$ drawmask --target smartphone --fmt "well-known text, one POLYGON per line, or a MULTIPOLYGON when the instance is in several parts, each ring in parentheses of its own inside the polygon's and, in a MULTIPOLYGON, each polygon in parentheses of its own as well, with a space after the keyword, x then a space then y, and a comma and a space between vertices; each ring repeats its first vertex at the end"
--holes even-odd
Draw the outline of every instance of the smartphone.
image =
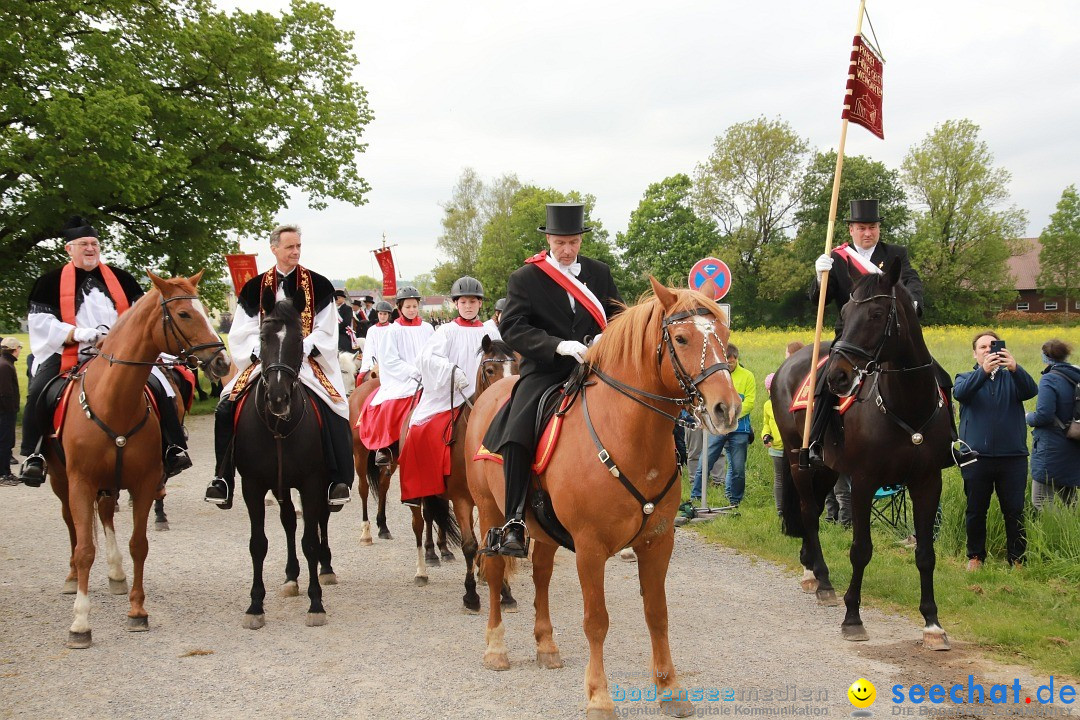
POLYGON ((1006 348, 1006 344, 1004 340, 993 340, 991 342, 989 351, 991 354, 998 353, 1002 350, 1006 348))

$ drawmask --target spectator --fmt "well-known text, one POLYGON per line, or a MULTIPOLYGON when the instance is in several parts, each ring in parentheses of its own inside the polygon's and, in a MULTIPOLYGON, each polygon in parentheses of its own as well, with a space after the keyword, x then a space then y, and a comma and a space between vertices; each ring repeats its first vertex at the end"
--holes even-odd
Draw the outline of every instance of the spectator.
POLYGON ((986 559, 986 520, 992 494, 996 492, 1004 519, 1007 539, 1006 557, 1010 564, 1022 563, 1026 548, 1023 518, 1027 471, 1027 438, 1023 402, 1036 396, 1038 389, 1034 380, 1015 360, 994 331, 986 330, 977 334, 972 343, 975 366, 972 371, 956 376, 954 396, 960 405, 960 438, 979 454, 977 462, 963 465, 961 469, 967 501, 966 515, 968 571, 978 570, 986 559))
POLYGON ((782 515, 782 507, 783 485, 785 475, 790 475, 790 466, 785 456, 783 444, 775 422, 773 408, 771 401, 771 387, 775 373, 770 373, 765 379, 764 385, 767 397, 763 407, 762 440, 772 461, 774 473, 773 491, 776 510, 778 515, 782 515))
POLYGON ((23 345, 14 337, 5 337, 0 344, 0 485, 11 486, 20 484, 19 480, 10 472, 14 459, 12 452, 15 440, 15 427, 16 417, 20 403, 20 393, 15 363, 23 345))
POLYGON ((1035 411, 1027 414, 1027 425, 1034 427, 1031 460, 1032 488, 1032 501, 1036 511, 1040 511, 1056 497, 1070 505, 1076 502, 1080 483, 1080 444, 1066 437, 1066 427, 1073 418, 1076 388, 1080 380, 1080 367, 1066 362, 1072 350, 1071 346, 1055 338, 1042 345, 1042 360, 1046 365, 1039 383, 1035 411))

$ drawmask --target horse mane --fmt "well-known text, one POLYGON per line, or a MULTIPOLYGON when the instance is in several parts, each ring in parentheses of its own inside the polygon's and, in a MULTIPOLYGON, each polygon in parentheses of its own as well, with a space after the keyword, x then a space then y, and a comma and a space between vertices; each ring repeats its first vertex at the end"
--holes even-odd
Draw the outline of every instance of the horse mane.
MULTIPOLYGON (((501 340, 491 340, 489 347, 488 352, 494 355, 514 356, 515 352, 508 344, 501 340)), ((485 352, 482 348, 478 348, 477 353, 479 355, 485 352)))
MULTIPOLYGON (((129 310, 121 315, 115 325, 110 329, 110 333, 116 332, 129 322, 134 322, 129 319, 136 314, 134 310, 138 307, 144 304, 157 304, 161 302, 161 294, 157 287, 151 285, 150 289, 129 306, 129 310)), ((166 283, 177 284, 184 294, 195 295, 196 291, 195 287, 183 276, 179 276, 175 278, 163 279, 166 283)))
POLYGON ((675 297, 675 301, 670 308, 665 309, 659 299, 651 292, 644 294, 634 306, 621 305, 624 309, 612 319, 604 331, 602 341, 587 352, 586 361, 591 365, 604 368, 609 372, 611 368, 617 367, 636 377, 654 376, 657 371, 656 350, 661 341, 664 315, 705 308, 719 321, 725 316, 719 305, 699 292, 685 289, 667 288, 675 297))
POLYGON ((295 325, 299 326, 301 319, 300 314, 291 301, 287 299, 276 303, 274 309, 264 317, 260 327, 260 340, 265 340, 267 335, 275 333, 283 326, 295 325))

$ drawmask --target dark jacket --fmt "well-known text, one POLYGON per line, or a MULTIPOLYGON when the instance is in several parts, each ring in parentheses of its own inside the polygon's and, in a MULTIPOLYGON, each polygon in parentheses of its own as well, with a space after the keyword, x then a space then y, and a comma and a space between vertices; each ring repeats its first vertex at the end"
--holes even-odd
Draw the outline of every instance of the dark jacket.
MULTIPOLYGON (((0 412, 16 414, 20 404, 20 394, 14 356, 4 351, 0 356, 0 412)), ((0 468, 0 474, 7 474, 8 468, 0 468)))
MULTIPOLYGON (((566 290, 533 264, 527 264, 511 274, 508 281, 506 306, 500 320, 499 329, 504 341, 522 356, 521 378, 513 390, 508 411, 497 415, 485 438, 485 447, 496 452, 507 442, 516 442, 531 448, 534 441, 535 412, 541 395, 547 387, 565 380, 578 364, 576 359, 556 354, 557 345, 564 340, 585 341, 601 332, 601 328, 579 301, 572 307, 566 290)), ((577 278, 600 300, 609 321, 620 309, 621 297, 614 283, 608 265, 579 255, 580 272, 577 278)))
MULTIPOLYGON (((871 256, 871 262, 884 271, 895 257, 901 258, 901 283, 917 304, 917 315, 922 318, 923 306, 923 287, 920 277, 911 265, 906 248, 879 241, 871 256)), ((851 267, 845 257, 834 250, 831 255, 834 262, 833 269, 829 272, 826 299, 835 303, 837 311, 837 318, 834 325, 836 336, 839 337, 843 327, 840 312, 849 299, 855 282, 861 275, 859 271, 851 267)), ((818 301, 820 288, 815 280, 811 287, 810 295, 814 303, 818 301)))
POLYGON ((1076 383, 1080 381, 1080 367, 1066 363, 1053 363, 1044 370, 1038 386, 1038 393, 1035 411, 1027 414, 1027 424, 1034 428, 1031 461, 1031 475, 1036 481, 1061 486, 1080 487, 1080 444, 1065 437, 1065 431, 1053 420, 1066 424, 1072 419, 1076 383))
POLYGON ((1027 439, 1023 402, 1036 396, 1038 387, 1029 373, 1018 364, 1014 373, 1000 367, 993 379, 977 364, 972 371, 956 375, 953 393, 960 406, 960 438, 981 455, 991 457, 1028 456, 1027 439))
POLYGON ((351 306, 346 302, 336 309, 339 315, 338 334, 338 348, 340 352, 352 352, 352 340, 347 331, 352 328, 355 317, 351 306))

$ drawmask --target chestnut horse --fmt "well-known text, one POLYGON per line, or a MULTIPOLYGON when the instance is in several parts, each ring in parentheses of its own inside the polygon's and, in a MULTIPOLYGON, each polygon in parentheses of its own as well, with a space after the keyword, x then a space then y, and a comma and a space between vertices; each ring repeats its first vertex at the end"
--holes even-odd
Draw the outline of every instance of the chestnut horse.
POLYGON ((803 538, 800 559, 804 567, 803 590, 815 593, 822 604, 837 605, 819 538, 819 520, 825 497, 840 472, 851 476, 853 536, 850 554, 853 574, 845 597, 846 615, 841 628, 845 640, 868 640, 860 615, 862 576, 872 554, 870 523, 874 492, 883 486, 906 485, 911 497, 917 543, 915 558, 921 581, 920 609, 925 621, 923 640, 927 649, 948 650, 948 640, 938 621, 933 585, 934 561, 934 524, 942 487, 941 469, 953 463, 950 451, 951 423, 948 406, 939 389, 934 360, 925 344, 912 300, 900 282, 900 262, 896 259, 884 273, 860 277, 843 309, 843 333, 831 348, 823 379, 836 396, 857 398, 843 416, 843 429, 830 427, 823 443, 825 467, 801 471, 798 460, 805 410, 789 412, 793 395, 809 371, 812 347, 807 347, 790 357, 778 370, 771 388, 774 413, 793 473, 785 479, 784 524, 786 534, 803 538))
MULTIPOLYGON (((658 695, 665 713, 685 717, 694 711, 680 687, 670 655, 665 582, 674 540, 674 519, 680 500, 673 431, 681 407, 686 407, 715 434, 733 430, 742 407, 726 361, 727 330, 720 307, 696 291, 665 288, 653 279, 653 296, 624 311, 609 322, 601 341, 587 352, 585 369, 589 381, 565 416, 560 439, 549 464, 536 481, 548 494, 559 520, 572 537, 584 603, 584 629, 591 648, 585 676, 588 718, 616 718, 604 668, 603 647, 609 624, 604 591, 605 562, 626 546, 633 547, 638 558, 639 582, 652 649, 651 674, 659 682, 658 695)), ((526 519, 533 542, 533 572, 537 663, 548 668, 563 666, 553 635, 548 594, 557 544, 539 527, 530 509, 526 519)), ((504 482, 500 464, 474 459, 468 466, 469 486, 480 510, 481 528, 503 525, 504 482)), ((496 555, 485 560, 490 600, 483 665, 492 670, 509 669, 499 597, 506 559, 496 555)), ((517 378, 498 382, 476 402, 466 436, 465 457, 474 458, 495 413, 509 395, 517 378)))
POLYGON ((386 510, 386 500, 391 478, 397 467, 397 456, 392 456, 390 463, 385 466, 377 466, 374 461, 374 453, 361 443, 357 421, 365 400, 380 387, 377 366, 368 373, 366 379, 349 395, 350 425, 352 434, 354 467, 358 476, 358 489, 362 503, 362 513, 361 532, 359 541, 362 546, 373 545, 368 512, 368 496, 369 488, 374 489, 377 500, 377 510, 376 521, 379 538, 388 540, 393 539, 387 525, 386 510))
POLYGON ((123 314, 100 346, 100 356, 85 364, 72 382, 78 382, 64 416, 60 442, 66 467, 52 442, 46 443, 51 487, 62 503, 62 514, 69 531, 72 552, 65 590, 75 585, 74 621, 69 630, 67 647, 84 649, 91 645, 88 586, 89 572, 95 558, 95 504, 104 529, 110 591, 118 595, 128 591, 112 520, 120 490, 129 490, 132 499, 133 527, 129 548, 133 563, 133 580, 129 594, 128 631, 147 631, 148 614, 144 606, 143 567, 149 549, 146 535, 149 512, 164 477, 159 422, 143 392, 152 369, 162 352, 178 356, 180 362, 201 362, 209 377, 221 376, 228 370, 230 359, 199 301, 196 286, 203 272, 189 278, 163 279, 147 271, 154 288, 123 314))

